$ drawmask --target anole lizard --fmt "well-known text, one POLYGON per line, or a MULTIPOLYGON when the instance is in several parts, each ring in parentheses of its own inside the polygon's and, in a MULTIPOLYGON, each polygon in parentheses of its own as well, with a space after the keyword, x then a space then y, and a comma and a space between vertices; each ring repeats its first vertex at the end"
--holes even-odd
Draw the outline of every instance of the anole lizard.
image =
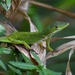
POLYGON ((44 39, 45 41, 46 39, 46 44, 47 46, 46 47, 50 50, 52 50, 49 45, 49 41, 52 36, 56 33, 60 31, 69 25, 70 24, 66 22, 62 22, 56 21, 58 22, 55 22, 52 24, 48 27, 43 30, 44 31, 38 32, 40 31, 36 32, 15 32, 9 35, 2 37, 0 37, 0 42, 4 42, 14 44, 23 44, 26 48, 31 49, 29 45, 27 44, 32 44, 44 39), (53 27, 50 26, 52 25, 53 27))

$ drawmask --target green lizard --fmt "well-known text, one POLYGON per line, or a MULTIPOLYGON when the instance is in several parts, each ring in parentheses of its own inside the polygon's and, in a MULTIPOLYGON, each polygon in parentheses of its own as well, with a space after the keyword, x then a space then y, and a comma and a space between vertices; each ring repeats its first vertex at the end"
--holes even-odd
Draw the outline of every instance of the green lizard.
POLYGON ((39 40, 44 40, 42 39, 46 40, 46 44, 49 50, 52 50, 49 45, 49 41, 52 36, 56 33, 60 31, 69 25, 70 24, 66 22, 62 22, 56 21, 58 22, 55 22, 46 28, 42 31, 41 32, 37 31, 39 32, 15 32, 9 35, 2 37, 0 37, 0 42, 4 42, 14 44, 23 44, 26 48, 30 49, 30 46, 27 44, 31 44, 41 41, 39 40), (50 26, 52 25, 53 27, 50 26))

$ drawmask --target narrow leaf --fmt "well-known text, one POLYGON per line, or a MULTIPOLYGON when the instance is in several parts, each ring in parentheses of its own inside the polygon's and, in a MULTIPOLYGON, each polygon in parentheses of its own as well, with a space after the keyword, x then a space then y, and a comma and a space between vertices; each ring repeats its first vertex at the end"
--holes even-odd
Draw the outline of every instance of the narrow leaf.
POLYGON ((8 48, 0 48, 0 54, 4 54, 2 53, 7 54, 13 53, 12 52, 12 50, 8 48))
POLYGON ((33 52, 31 52, 31 53, 36 61, 37 61, 40 66, 41 62, 38 56, 33 52))
POLYGON ((39 75, 44 75, 44 72, 43 74, 42 70, 37 70, 39 71, 39 75))
POLYGON ((6 5, 6 4, 1 2, 1 4, 6 11, 8 11, 8 9, 6 5))
POLYGON ((9 11, 11 4, 11 0, 6 0, 6 4, 9 11))
POLYGON ((6 31, 4 27, 0 24, 0 36, 3 36, 6 31))
POLYGON ((63 74, 59 72, 55 72, 48 69, 42 69, 42 70, 44 74, 45 75, 61 75, 63 74))
POLYGON ((28 70, 38 69, 37 66, 26 63, 20 62, 14 62, 12 61, 8 63, 10 63, 10 64, 16 67, 21 69, 25 70, 29 69, 28 70))
POLYGON ((24 59, 26 63, 33 64, 29 58, 27 57, 22 53, 21 52, 23 59, 24 59))
POLYGON ((5 65, 0 59, 0 66, 5 70, 7 70, 5 65))
POLYGON ((19 69, 17 69, 14 67, 10 65, 7 66, 13 71, 19 75, 23 75, 19 69))

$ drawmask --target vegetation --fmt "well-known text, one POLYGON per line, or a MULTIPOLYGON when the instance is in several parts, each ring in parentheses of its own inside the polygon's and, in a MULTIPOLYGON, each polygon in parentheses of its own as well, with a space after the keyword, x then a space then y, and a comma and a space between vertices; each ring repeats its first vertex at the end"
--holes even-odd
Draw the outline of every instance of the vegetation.
MULTIPOLYGON (((74 24, 75 13, 73 13, 74 11, 74 7, 75 1, 73 0, 67 0, 69 1, 61 0, 46 0, 31 1, 15 0, 0 0, 0 37, 6 36, 11 34, 15 32, 29 32, 29 33, 33 32, 37 32, 37 31, 41 32, 48 26, 52 23, 56 22, 57 21, 62 21, 62 23, 66 22, 70 24, 68 27, 56 34, 48 40, 50 43, 50 45, 53 50, 54 51, 50 51, 46 50, 46 45, 44 41, 43 40, 29 45, 31 49, 27 49, 27 47, 26 47, 22 44, 21 43, 17 45, 17 43, 13 42, 17 40, 12 41, 13 43, 9 44, 11 43, 5 42, 7 43, 1 42, 0 43, 0 75, 74 75, 75 71, 74 73, 74 54, 73 56, 71 55, 75 53, 74 52, 75 44, 74 38, 75 40, 74 27, 75 27, 74 24), (70 62, 70 58, 71 60, 71 62, 70 62), (70 66, 70 63, 72 64, 70 66), (46 54, 47 51, 47 56, 46 54), (69 67, 71 66, 71 68, 69 67)), ((13 39, 9 37, 9 40, 13 39)), ((31 39, 33 37, 32 35, 31 39)), ((22 37, 25 35, 21 36, 22 37)))

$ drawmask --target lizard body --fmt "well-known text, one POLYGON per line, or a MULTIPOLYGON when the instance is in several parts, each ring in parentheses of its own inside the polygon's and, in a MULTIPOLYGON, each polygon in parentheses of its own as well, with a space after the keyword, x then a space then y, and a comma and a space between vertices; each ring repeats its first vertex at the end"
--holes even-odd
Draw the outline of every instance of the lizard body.
MULTIPOLYGON (((2 37, 0 37, 0 42, 5 42, 15 44, 23 44, 28 48, 30 49, 30 46, 27 44, 32 44, 37 42, 43 39, 47 40, 46 41, 46 44, 49 45, 49 41, 52 36, 56 33, 60 31, 69 25, 69 23, 65 22, 60 22, 58 21, 52 24, 51 25, 43 30, 44 31, 38 32, 40 31, 36 32, 15 32, 9 35, 2 37), (52 25, 53 27, 50 26, 52 25)), ((49 47, 48 45, 47 47, 49 47)))

